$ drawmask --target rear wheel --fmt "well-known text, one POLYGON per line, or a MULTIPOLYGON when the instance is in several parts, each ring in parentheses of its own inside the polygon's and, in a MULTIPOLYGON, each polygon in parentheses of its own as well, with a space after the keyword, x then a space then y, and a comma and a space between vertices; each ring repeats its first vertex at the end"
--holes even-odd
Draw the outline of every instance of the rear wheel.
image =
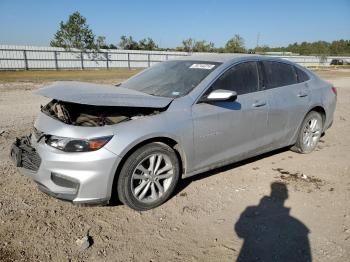
POLYGON ((307 114, 300 128, 298 136, 296 143, 291 149, 296 152, 303 153, 309 153, 313 151, 316 147, 319 140, 321 136, 323 128, 323 120, 321 114, 315 111, 312 111, 307 114))
POLYGON ((154 208, 165 202, 170 196, 174 190, 179 178, 179 164, 178 159, 173 149, 162 143, 150 143, 138 149, 129 156, 124 165, 119 176, 117 189, 119 198, 123 203, 136 210, 146 210, 154 208))

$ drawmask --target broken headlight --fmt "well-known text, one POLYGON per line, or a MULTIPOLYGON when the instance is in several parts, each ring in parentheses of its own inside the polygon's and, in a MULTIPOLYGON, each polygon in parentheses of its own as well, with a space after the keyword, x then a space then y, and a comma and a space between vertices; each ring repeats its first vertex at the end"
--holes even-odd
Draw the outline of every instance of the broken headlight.
POLYGON ((84 152, 95 151, 101 148, 111 140, 112 136, 108 136, 95 138, 91 139, 80 139, 61 137, 55 136, 51 136, 46 139, 46 144, 57 149, 67 152, 84 152))

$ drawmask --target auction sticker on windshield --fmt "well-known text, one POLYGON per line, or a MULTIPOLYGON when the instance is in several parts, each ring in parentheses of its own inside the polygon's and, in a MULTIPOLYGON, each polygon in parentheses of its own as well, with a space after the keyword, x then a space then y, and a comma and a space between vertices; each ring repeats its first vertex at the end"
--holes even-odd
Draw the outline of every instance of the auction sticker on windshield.
POLYGON ((197 69, 201 69, 210 70, 214 67, 216 66, 212 64, 193 64, 188 68, 197 69))

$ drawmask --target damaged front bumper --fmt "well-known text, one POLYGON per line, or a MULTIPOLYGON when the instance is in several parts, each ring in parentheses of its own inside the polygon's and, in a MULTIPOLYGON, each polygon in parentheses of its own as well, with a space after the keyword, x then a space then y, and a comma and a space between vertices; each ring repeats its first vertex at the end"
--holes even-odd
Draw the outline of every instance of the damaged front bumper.
POLYGON ((109 202, 115 172, 120 160, 118 156, 104 148, 93 152, 66 153, 46 145, 44 141, 37 142, 34 137, 28 137, 17 138, 11 148, 10 156, 16 166, 20 168, 20 172, 30 177, 38 184, 38 188, 45 193, 54 197, 64 200, 71 201, 75 204, 104 204, 109 202))
POLYGON ((26 136, 20 138, 16 138, 16 141, 12 144, 10 154, 10 156, 13 161, 17 167, 22 167, 22 168, 30 170, 31 172, 35 172, 38 170, 41 163, 41 159, 34 148, 31 145, 30 141, 30 137, 26 136))

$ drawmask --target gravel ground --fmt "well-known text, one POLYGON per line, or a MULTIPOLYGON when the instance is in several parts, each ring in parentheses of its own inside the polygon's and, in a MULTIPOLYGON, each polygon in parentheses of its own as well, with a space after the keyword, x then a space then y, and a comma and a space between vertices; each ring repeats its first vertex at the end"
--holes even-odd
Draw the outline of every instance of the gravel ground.
POLYGON ((173 197, 159 208, 145 212, 136 212, 122 205, 102 207, 77 207, 70 204, 47 196, 39 191, 30 179, 21 175, 11 163, 8 156, 10 146, 15 137, 29 133, 41 103, 46 103, 46 99, 32 95, 32 91, 43 84, 36 82, 0 83, 0 261, 50 261, 231 261, 236 259, 240 252, 245 237, 245 248, 255 244, 257 252, 274 238, 266 239, 271 232, 276 232, 279 227, 290 228, 277 237, 281 243, 287 243, 279 248, 288 250, 288 234, 297 231, 304 236, 295 251, 303 254, 309 251, 314 261, 349 261, 350 253, 350 104, 350 71, 319 71, 320 75, 332 82, 338 89, 338 101, 334 125, 321 140, 316 151, 310 154, 302 155, 284 149, 193 177, 182 181, 173 197), (76 241, 88 235, 92 245, 85 250, 76 241), (272 184, 279 187, 270 198, 270 193, 272 184), (284 200, 274 201, 276 195, 284 200))

